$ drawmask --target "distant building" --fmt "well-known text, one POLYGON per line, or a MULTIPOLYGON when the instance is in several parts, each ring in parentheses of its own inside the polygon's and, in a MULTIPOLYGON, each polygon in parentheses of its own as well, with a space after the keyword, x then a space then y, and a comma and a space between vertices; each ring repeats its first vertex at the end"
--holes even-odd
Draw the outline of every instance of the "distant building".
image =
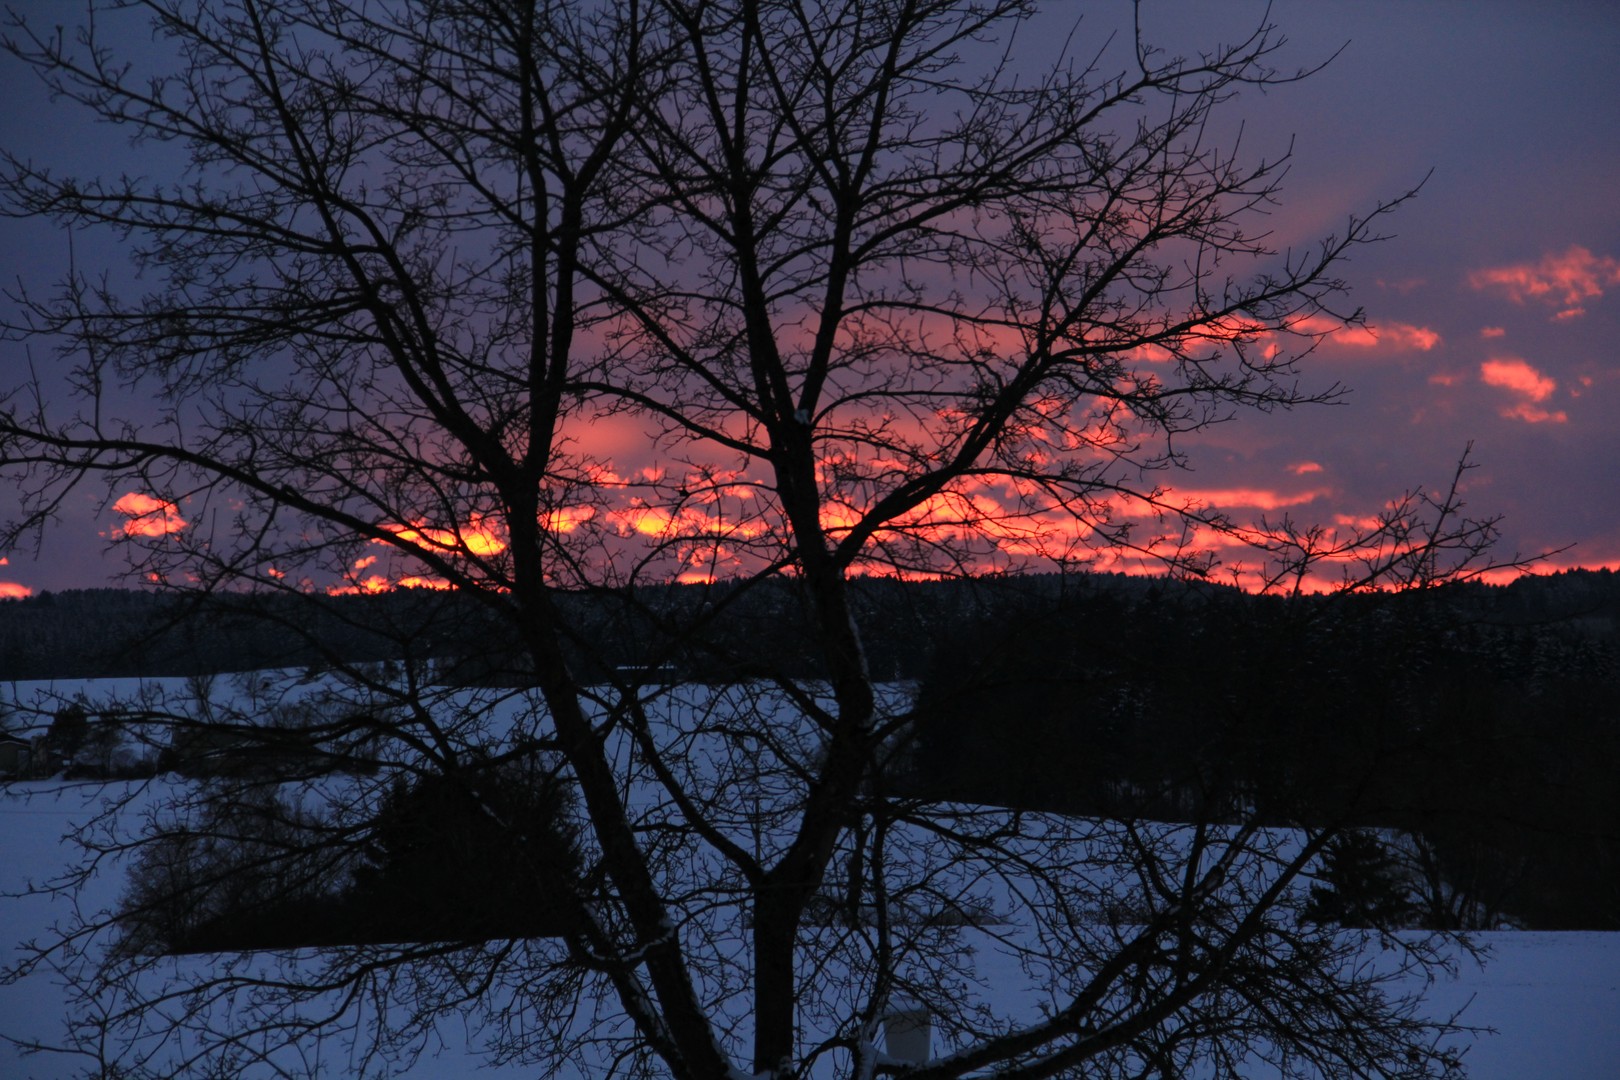
POLYGON ((899 999, 883 1018, 885 1033, 885 1051, 889 1057, 901 1061, 920 1063, 932 1059, 932 1026, 930 1013, 918 1003, 909 999, 899 999))
POLYGON ((32 761, 32 747, 28 740, 8 733, 0 733, 0 777, 13 778, 28 775, 32 761))

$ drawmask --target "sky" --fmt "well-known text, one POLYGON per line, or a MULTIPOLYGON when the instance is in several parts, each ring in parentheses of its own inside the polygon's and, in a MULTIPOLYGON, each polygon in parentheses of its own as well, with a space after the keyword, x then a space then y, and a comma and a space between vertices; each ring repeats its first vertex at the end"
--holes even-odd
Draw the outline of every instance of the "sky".
MULTIPOLYGON (((1271 223, 1277 244, 1305 244, 1342 229, 1346 218, 1422 184, 1421 193, 1389 220, 1387 241, 1357 251, 1343 270, 1369 327, 1329 338, 1305 364, 1304 386, 1349 390, 1338 405, 1243 417, 1200 434, 1190 445, 1193 471, 1170 478, 1179 493, 1204 497, 1240 518, 1282 514, 1326 524, 1365 519, 1407 489, 1445 485, 1465 447, 1473 446, 1464 495, 1470 515, 1502 515, 1499 558, 1559 550, 1541 568, 1620 565, 1620 186, 1620 10, 1609 4, 1322 2, 1280 0, 1270 13, 1289 41, 1283 61, 1307 67, 1334 56, 1328 67, 1301 83, 1244 95, 1227 114, 1242 120, 1245 147, 1271 155, 1293 145, 1292 167, 1271 223)), ((172 526, 188 509, 144 507, 137 491, 76 491, 39 547, 0 554, 0 596, 120 583, 124 561, 107 549, 118 532, 172 526)), ((14 64, 0 66, 0 144, 80 172, 116 169, 131 152, 117 136, 51 107, 14 64)), ((1250 4, 1150 3, 1143 17, 1148 36, 1176 52, 1225 36, 1263 9, 1250 4)), ((0 283, 46 284, 68 264, 69 239, 43 223, 0 219, 0 283)), ((1079 34, 1092 34, 1128 15, 1127 5, 1111 0, 1089 6, 1052 4, 1051 17, 1086 11, 1079 34)), ((47 351, 0 341, 0 386, 14 385, 47 351)), ((81 268, 116 255, 81 237, 71 252, 81 268)), ((11 493, 0 489, 0 518, 12 510, 11 493)), ((22 6, 46 12, 48 0, 22 6)))

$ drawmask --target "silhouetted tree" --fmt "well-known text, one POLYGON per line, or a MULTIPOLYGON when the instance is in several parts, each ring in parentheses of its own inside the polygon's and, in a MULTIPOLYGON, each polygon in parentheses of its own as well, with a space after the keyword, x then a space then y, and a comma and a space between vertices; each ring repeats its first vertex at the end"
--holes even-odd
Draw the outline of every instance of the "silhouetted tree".
MULTIPOLYGON (((26 500, 17 538, 89 476, 156 500, 155 523, 120 540, 139 573, 181 589, 294 597, 291 611, 256 610, 289 636, 340 612, 322 587, 440 586, 482 615, 457 622, 480 648, 514 648, 517 689, 437 687, 416 662, 333 673, 353 702, 301 730, 309 745, 376 766, 343 779, 232 776, 181 788, 147 833, 90 842, 113 852, 201 832, 255 798, 278 829, 240 870, 247 904, 263 880, 321 885, 401 773, 471 794, 479 763, 534 745, 557 755, 579 817, 579 863, 555 868, 563 935, 459 949, 357 945, 282 957, 279 978, 226 965, 163 985, 140 954, 46 950, 83 997, 77 1047, 110 1073, 122 1058, 216 1073, 285 1056, 321 1033, 350 1034, 407 1061, 440 1016, 466 1013, 497 1026, 496 1055, 602 1075, 961 1078, 1171 1072, 1213 1059, 1419 1077, 1449 1069, 1432 1024, 1382 976, 1346 961, 1356 941, 1300 925, 1294 912, 1327 831, 1279 835, 1255 820, 1163 826, 983 809, 895 795, 884 781, 917 727, 906 696, 879 683, 857 623, 857 578, 872 573, 951 574, 1053 558, 1068 566, 1120 547, 1198 573, 1214 563, 1183 540, 1204 528, 1255 539, 1278 584, 1342 565, 1348 585, 1425 584, 1478 569, 1492 523, 1461 518, 1455 498, 1397 500, 1372 530, 1337 537, 1287 522, 1246 527, 1174 502, 1152 479, 1182 461, 1178 437, 1233 414, 1316 402, 1295 363, 1343 313, 1337 267, 1395 203, 1374 206, 1311 249, 1268 250, 1265 218, 1287 163, 1219 144, 1214 118, 1242 90, 1292 81, 1270 24, 1185 58, 1129 41, 1121 52, 1024 73, 1010 51, 1030 0, 635 0, 374 4, 341 0, 135 0, 60 33, 12 16, 5 45, 57 95, 166 150, 156 179, 73 177, 12 155, 0 180, 4 211, 121 235, 141 274, 129 291, 76 266, 55 294, 23 297, 16 332, 52 342, 77 400, 59 416, 51 392, 0 396, 0 470, 26 500), (942 912, 994 909, 1040 1013, 980 991, 969 927, 942 912), (583 657, 577 591, 622 597, 641 655, 583 657), (902 998, 933 1016, 941 1056, 914 1064, 880 1054, 883 1020, 902 998), (731 606, 766 594, 783 609, 769 648, 707 632, 731 606), (672 685, 657 673, 687 654, 737 678, 725 686, 672 685), (615 467, 604 432, 650 446, 657 467, 615 467), (700 604, 674 603, 666 582, 735 578, 700 604), (143 390, 150 417, 121 412, 113 387, 143 390), (158 44, 120 59, 144 15, 158 44), (819 917, 829 890, 849 917, 819 917)), ((226 701, 146 702, 142 722, 252 734, 276 699, 299 692, 292 676, 226 701)), ((414 659, 455 609, 401 612, 391 640, 414 659)), ((483 797, 455 812, 483 815, 522 851, 520 820, 483 797)))
POLYGON ((238 951, 322 945, 459 942, 560 935, 566 931, 557 886, 580 872, 565 791, 547 765, 532 754, 455 773, 395 778, 376 806, 351 807, 344 817, 311 815, 286 797, 270 794, 206 807, 207 814, 144 844, 122 904, 122 949, 127 954, 238 951))
POLYGON ((1318 874, 1323 883, 1312 886, 1305 917, 1311 920, 1352 928, 1389 930, 1406 927, 1413 912, 1410 883, 1405 879, 1399 862, 1378 834, 1364 830, 1353 830, 1340 834, 1324 849, 1321 869, 1318 874))
POLYGON ((72 702, 62 706, 56 710, 46 731, 43 744, 46 752, 59 761, 65 763, 72 762, 85 746, 91 735, 91 725, 85 706, 79 702, 72 702))

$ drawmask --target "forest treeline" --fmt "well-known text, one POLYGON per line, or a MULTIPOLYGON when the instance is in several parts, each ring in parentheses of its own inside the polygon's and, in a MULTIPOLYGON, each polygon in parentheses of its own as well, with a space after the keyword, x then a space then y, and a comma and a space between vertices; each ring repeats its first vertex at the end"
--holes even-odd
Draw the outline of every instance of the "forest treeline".
POLYGON ((918 745, 910 781, 924 795, 1101 816, 1347 827, 1353 830, 1336 850, 1321 906, 1343 921, 1387 921, 1461 929, 1513 924, 1551 929, 1620 928, 1620 787, 1612 778, 1620 753, 1620 583, 1608 572, 1574 572, 1494 587, 1471 585, 1424 592, 1295 599, 1155 590, 1095 589, 1050 602, 1028 597, 952 627, 940 640, 920 688, 918 745))
MULTIPOLYGON (((1406 918, 1433 924, 1620 928, 1620 787, 1611 779, 1620 751, 1620 580, 1608 571, 1575 571, 1492 586, 1477 583, 1411 593, 1263 598, 1203 583, 1112 576, 1030 576, 924 583, 868 579, 855 592, 870 664, 879 677, 916 682, 918 724, 891 780, 899 792, 1074 813, 1178 820, 1239 818, 1254 810, 1266 822, 1350 826, 1387 838, 1384 845, 1346 844, 1340 891, 1373 890, 1380 875, 1401 877, 1406 918), (1426 897, 1408 895, 1427 878, 1426 897)), ((0 603, 0 679, 202 674, 354 662, 423 662, 442 680, 518 685, 528 679, 481 606, 455 594, 420 591, 328 598, 313 616, 305 598, 237 594, 200 599, 131 591, 83 589, 0 603)), ((743 587, 720 585, 564 596, 582 630, 571 661, 605 678, 735 681, 782 670, 814 678, 790 581, 743 587)))
MULTIPOLYGON (((936 666, 941 647, 957 638, 980 639, 988 627, 1043 620, 1107 622, 1094 647, 1105 652, 1126 639, 1142 648, 1138 626, 1152 626, 1165 645, 1149 649, 1168 676, 1198 668, 1198 655, 1169 655, 1201 622, 1186 615, 1197 611, 1232 635, 1271 624, 1381 635, 1380 622, 1421 610, 1447 633, 1516 640, 1600 662, 1620 633, 1620 574, 1577 570, 1494 586, 1472 583, 1416 594, 1360 594, 1348 596, 1257 597, 1207 582, 1115 575, 1029 575, 923 582, 870 579, 856 582, 855 601, 870 665, 879 678, 920 680, 936 666)), ((467 678, 520 680, 485 607, 462 594, 415 589, 320 598, 271 594, 178 594, 122 589, 75 589, 0 601, 0 680, 200 675, 338 663, 432 659, 467 678)), ((573 662, 607 672, 628 667, 663 667, 687 679, 724 680, 782 670, 815 677, 805 644, 792 582, 778 580, 742 586, 725 583, 563 595, 559 599, 581 622, 573 662)), ((1272 645, 1291 653, 1299 641, 1272 645)))

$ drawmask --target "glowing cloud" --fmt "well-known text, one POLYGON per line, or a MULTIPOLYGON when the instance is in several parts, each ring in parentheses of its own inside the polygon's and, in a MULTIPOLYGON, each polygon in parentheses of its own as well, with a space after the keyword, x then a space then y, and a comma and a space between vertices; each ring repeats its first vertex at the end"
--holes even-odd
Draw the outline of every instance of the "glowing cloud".
POLYGON ((1518 396, 1522 400, 1499 411, 1502 416, 1531 423, 1566 423, 1568 418, 1564 411, 1547 409, 1538 404, 1547 400, 1557 389, 1556 381, 1542 373, 1529 363, 1519 358, 1507 357, 1488 360, 1481 364, 1481 380, 1488 385, 1504 389, 1518 396))
POLYGON ((1505 389, 1536 402, 1545 401, 1556 389, 1557 383, 1521 358, 1496 358, 1481 363, 1481 379, 1488 385, 1505 389))
POLYGON ((449 550, 461 551, 474 556, 491 556, 506 550, 506 540, 481 516, 475 515, 467 525, 451 529, 430 528, 420 521, 408 527, 392 525, 384 526, 406 541, 449 550))
POLYGON ((333 596, 362 595, 374 595, 401 589, 426 589, 442 591, 452 588, 450 583, 441 579, 416 575, 393 578, 374 573, 363 578, 353 576, 347 583, 326 587, 325 594, 333 596))
POLYGON ((1441 343, 1441 336, 1436 332, 1428 328, 1404 323, 1387 323, 1367 327, 1375 339, 1375 343, 1385 348, 1392 348, 1404 351, 1429 351, 1441 343))
POLYGON ((1480 329, 1480 337, 1484 339, 1494 339, 1503 337, 1506 333, 1505 328, 1498 326, 1487 326, 1480 329))
POLYGON ((396 583, 381 575, 372 575, 366 578, 354 580, 346 584, 326 587, 326 593, 333 596, 375 594, 390 591, 396 583))
POLYGON ((1567 423, 1568 417, 1564 410, 1548 410, 1526 402, 1522 402, 1516 405, 1502 409, 1499 413, 1504 417, 1522 420, 1529 423, 1540 423, 1544 422, 1567 423))
POLYGON ((141 492, 129 492, 119 498, 112 506, 113 510, 127 517, 125 523, 113 531, 113 538, 144 537, 158 537, 178 532, 186 528, 188 524, 180 515, 175 505, 141 492))
MULTIPOLYGON (((23 599, 32 595, 33 590, 25 585, 13 582, 0 581, 0 599, 23 599)), ((0 560, 1 564, 5 560, 0 560)))
POLYGON ((542 527, 551 533, 572 533, 595 517, 595 508, 590 506, 574 506, 572 507, 563 507, 544 513, 541 520, 542 527))
POLYGON ((1189 500, 1193 504, 1227 508, 1238 507, 1252 508, 1267 512, 1294 506, 1304 505, 1331 494, 1328 489, 1317 489, 1293 494, 1264 489, 1241 489, 1193 490, 1175 489, 1173 493, 1177 500, 1189 500))
POLYGON ((1296 475, 1303 475, 1323 472, 1323 465, 1314 461, 1305 461, 1289 466, 1288 471, 1296 475))
POLYGON ((429 589, 439 591, 448 591, 451 587, 450 583, 440 579, 413 575, 400 578, 397 583, 398 587, 408 589, 429 589))
POLYGON ((1309 315, 1293 321, 1289 324, 1291 330, 1299 333, 1321 335, 1327 344, 1353 348, 1380 348, 1387 351, 1430 351, 1442 342, 1441 334, 1429 328, 1400 322, 1347 326, 1325 316, 1309 315))
POLYGON ((1519 264, 1484 269, 1470 273, 1469 284, 1476 289, 1497 289, 1517 304, 1532 300, 1561 307, 1558 318, 1572 318, 1584 313, 1582 302, 1603 296, 1604 288, 1620 284, 1620 261, 1610 257, 1598 257, 1584 247, 1573 246, 1561 253, 1548 254, 1537 264, 1519 264))

